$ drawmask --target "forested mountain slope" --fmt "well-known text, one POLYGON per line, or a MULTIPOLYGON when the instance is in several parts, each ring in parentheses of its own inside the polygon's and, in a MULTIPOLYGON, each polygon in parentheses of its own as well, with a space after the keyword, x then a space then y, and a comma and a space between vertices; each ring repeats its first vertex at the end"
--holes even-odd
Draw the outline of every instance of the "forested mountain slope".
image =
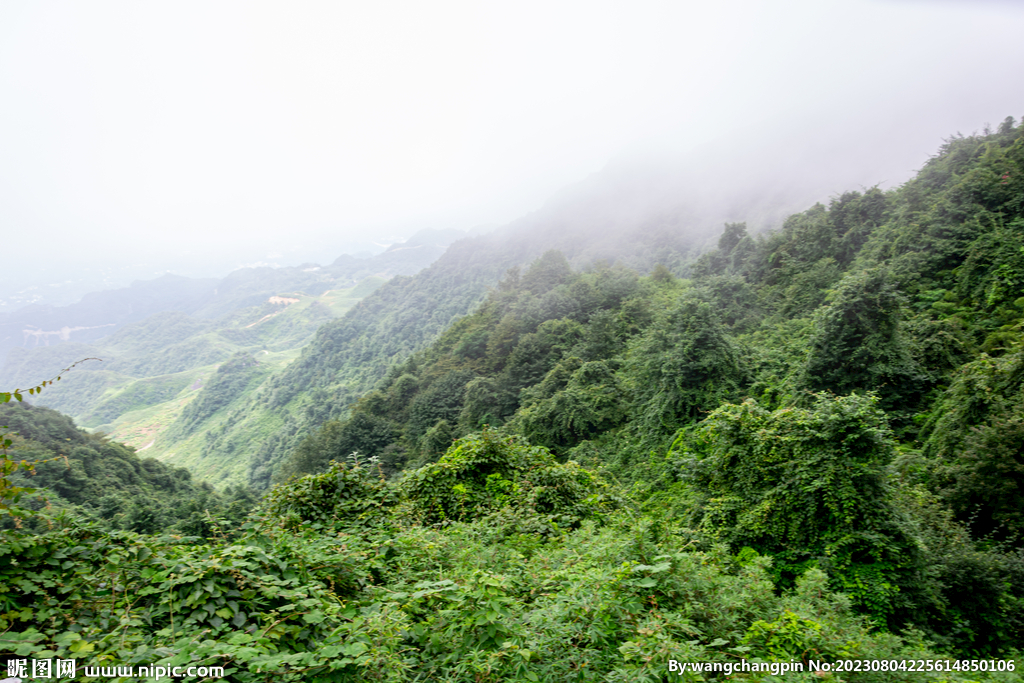
MULTIPOLYGON (((743 224, 728 224, 715 249, 694 263, 690 280, 677 280, 663 267, 646 279, 625 268, 601 266, 574 273, 563 255, 550 251, 521 275, 512 271, 477 311, 450 327, 434 345, 391 369, 386 379, 355 408, 360 420, 383 421, 375 433, 392 435, 376 442, 349 441, 341 448, 403 459, 425 459, 444 451, 444 439, 430 446, 427 431, 445 430, 449 437, 510 420, 535 441, 563 452, 618 429, 637 433, 646 446, 660 445, 680 428, 728 399, 753 397, 773 408, 799 401, 810 392, 874 391, 904 440, 916 444, 934 429, 929 411, 968 361, 1007 354, 1019 340, 1023 300, 1018 280, 1024 270, 1019 129, 1006 123, 991 137, 953 138, 916 178, 898 190, 850 192, 789 218, 780 230, 752 238, 743 224)), ((318 361, 326 366, 345 367, 313 346, 291 373, 318 361)))
POLYGON ((699 255, 722 221, 749 215, 757 228, 766 228, 787 210, 808 205, 820 188, 796 184, 779 188, 763 173, 735 173, 723 161, 703 167, 709 160, 702 157, 681 171, 613 165, 554 198, 544 208, 492 233, 456 242, 429 268, 411 278, 395 278, 345 316, 324 326, 299 358, 236 417, 237 433, 229 436, 231 443, 247 451, 251 468, 248 481, 259 488, 267 485, 278 462, 310 431, 327 420, 344 416, 354 400, 372 388, 389 367, 433 340, 455 320, 473 310, 510 267, 524 267, 549 250, 558 249, 573 266, 582 267, 601 261, 618 263, 645 273, 661 262, 680 274, 699 255), (247 424, 274 424, 273 435, 253 444, 240 429, 252 433, 247 424))
MULTIPOLYGON (((51 514, 68 514, 94 520, 106 527, 148 533, 176 531, 188 535, 206 536, 217 520, 232 519, 236 521, 247 513, 255 501, 251 493, 241 488, 218 492, 208 484, 196 482, 188 470, 169 466, 151 458, 139 458, 132 448, 77 428, 69 417, 47 408, 21 403, 0 404, 0 424, 4 425, 5 436, 13 442, 5 454, 12 459, 37 463, 32 473, 20 470, 11 480, 13 485, 35 489, 19 504, 28 510, 47 510, 51 514)), ((25 524, 40 531, 47 527, 38 519, 29 518, 25 524)), ((6 529, 15 526, 12 517, 2 516, 0 521, 6 529)))
MULTIPOLYGON (((239 681, 300 680, 659 681, 677 677, 681 663, 717 667, 678 675, 681 680, 819 681, 1018 681, 1024 664, 1024 526, 1020 518, 1024 444, 1024 304, 1019 285, 1024 269, 1024 128, 1007 119, 995 134, 954 138, 903 188, 848 192, 792 216, 777 231, 753 236, 742 222, 728 222, 714 249, 697 258, 685 279, 661 264, 648 273, 549 250, 505 274, 479 305, 387 370, 377 349, 404 312, 373 307, 387 300, 389 286, 322 331, 295 367, 327 400, 373 380, 352 367, 316 359, 327 348, 339 359, 378 362, 385 376, 344 415, 301 439, 275 472, 280 480, 245 523, 216 530, 204 544, 175 535, 148 536, 44 517, 52 531, 0 535, 0 645, 24 657, 43 648, 61 658, 108 658, 130 664, 221 666, 239 681), (365 333, 345 326, 359 319, 379 324, 365 333)), ((433 308, 439 328, 445 309, 415 295, 433 281, 459 286, 454 262, 427 278, 396 282, 391 300, 433 308)), ((217 384, 230 394, 254 369, 240 357, 225 365, 217 384)))
MULTIPOLYGON (((272 375, 287 366, 322 324, 345 313, 392 275, 415 273, 437 258, 452 241, 467 234, 459 230, 426 230, 370 259, 342 255, 331 265, 290 268, 242 268, 219 281, 200 282, 169 276, 158 281, 137 283, 128 289, 90 295, 79 305, 50 310, 54 314, 117 319, 117 323, 90 331, 84 338, 102 337, 91 344, 55 338, 52 345, 12 349, 0 373, 2 386, 26 386, 59 373, 61 369, 83 358, 98 358, 104 361, 86 363, 36 401, 74 416, 84 426, 105 432, 156 457, 175 456, 181 464, 193 465, 208 448, 208 434, 216 433, 272 375), (246 383, 228 396, 222 393, 223 383, 203 386, 218 377, 218 366, 240 354, 254 360, 246 383), (203 406, 201 426, 194 411, 187 426, 175 427, 187 404, 197 397, 203 406), (189 296, 174 298, 164 290, 184 287, 189 296)), ((196 472, 221 483, 226 475, 242 482, 247 463, 225 472, 223 460, 234 458, 236 442, 212 448, 215 456, 196 472)), ((274 432, 279 422, 274 415, 270 420, 248 422, 236 436, 244 443, 257 442, 274 432)), ((25 322, 12 313, 8 323, 21 325, 25 322)))
POLYGON ((684 281, 661 267, 645 278, 626 268, 599 266, 575 273, 560 252, 548 252, 523 273, 511 272, 474 313, 451 325, 431 347, 392 367, 380 385, 358 402, 348 420, 329 422, 291 453, 277 474, 278 479, 319 470, 354 453, 375 458, 391 473, 433 462, 457 439, 487 426, 498 427, 593 468, 608 467, 643 498, 668 489, 678 495, 666 503, 740 550, 744 545, 774 555, 781 579, 847 542, 855 555, 834 558, 855 599, 889 620, 924 608, 907 530, 897 520, 908 512, 898 496, 922 495, 949 509, 975 536, 1019 545, 1024 538, 1020 509, 1024 500, 1022 342, 1024 311, 1024 130, 1007 119, 996 134, 952 138, 912 181, 893 191, 849 192, 789 218, 780 230, 753 238, 740 223, 727 224, 715 250, 699 258, 684 281), (809 487, 849 487, 841 496, 855 510, 871 499, 879 516, 849 517, 841 533, 881 533, 875 541, 832 538, 830 502, 799 501, 809 487), (875 578, 859 575, 857 554, 876 558, 875 578), (783 463, 810 468, 776 480, 767 472, 783 463), (899 495, 883 485, 887 466, 905 487, 899 495), (789 525, 793 538, 781 538, 771 525, 789 525), (863 483, 841 472, 863 467, 863 483), (762 509, 764 519, 746 518, 746 509, 762 509))

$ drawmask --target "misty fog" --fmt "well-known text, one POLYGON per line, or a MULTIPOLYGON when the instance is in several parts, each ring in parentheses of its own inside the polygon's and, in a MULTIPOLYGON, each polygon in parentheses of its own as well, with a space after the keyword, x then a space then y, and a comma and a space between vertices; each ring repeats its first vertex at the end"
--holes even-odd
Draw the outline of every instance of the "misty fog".
POLYGON ((305 3, 0 3, 0 214, 6 258, 0 312, 31 302, 65 304, 92 290, 120 287, 167 272, 197 277, 221 277, 243 265, 328 264, 343 253, 370 255, 425 228, 463 230, 505 224, 582 192, 593 199, 579 225, 650 215, 687 204, 696 230, 713 230, 725 220, 747 220, 757 228, 847 189, 901 184, 952 134, 970 132, 1024 112, 1024 95, 1016 84, 1023 61, 1024 10, 1016 3, 853 0, 844 2, 608 3, 305 3))

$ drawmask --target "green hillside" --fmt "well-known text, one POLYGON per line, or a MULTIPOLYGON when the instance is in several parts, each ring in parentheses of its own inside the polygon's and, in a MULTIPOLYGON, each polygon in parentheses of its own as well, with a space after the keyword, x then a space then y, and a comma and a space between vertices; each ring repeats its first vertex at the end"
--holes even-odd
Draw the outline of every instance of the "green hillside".
MULTIPOLYGON (((661 266, 644 279, 629 269, 600 265, 575 273, 562 255, 551 251, 522 273, 513 270, 474 313, 452 324, 432 346, 389 368, 387 377, 358 403, 350 420, 331 424, 293 453, 282 475, 310 471, 351 450, 382 457, 391 470, 433 459, 453 440, 485 425, 505 425, 558 453, 576 457, 609 447, 625 465, 653 450, 664 450, 682 427, 696 422, 723 403, 753 399, 768 410, 805 404, 816 393, 874 392, 901 442, 918 449, 931 441, 952 384, 977 363, 1013 354, 1019 341, 1024 307, 1017 275, 1024 270, 1016 129, 1006 125, 992 137, 953 138, 911 183, 893 191, 850 192, 791 217, 778 232, 751 237, 743 224, 728 224, 715 249, 696 261, 683 281, 661 266)), ((345 370, 346 364, 323 351, 326 329, 279 381, 295 376, 315 360, 345 370)))
MULTIPOLYGON (((360 399, 347 420, 331 421, 301 442, 276 471, 277 480, 320 471, 354 452, 375 460, 391 475, 434 462, 457 440, 487 427, 499 427, 568 460, 613 473, 653 515, 669 515, 726 542, 734 553, 749 548, 775 558, 775 579, 785 585, 826 556, 833 565, 833 587, 848 592, 860 608, 889 624, 922 623, 954 607, 959 560, 935 555, 913 541, 938 508, 953 513, 942 533, 962 527, 976 539, 1020 546, 1024 478, 1020 475, 1024 299, 1017 282, 1024 268, 1024 148, 1019 129, 1007 122, 994 136, 952 139, 912 182, 894 191, 849 192, 788 219, 781 230, 752 239, 742 224, 727 224, 716 249, 699 258, 685 281, 661 267, 645 278, 625 268, 600 265, 575 273, 561 254, 550 251, 523 272, 511 272, 476 311, 449 327, 432 346, 391 367, 377 388, 360 399)), ((976 639, 1000 637, 968 610, 960 613, 976 639)))
MULTIPOLYGON (((635 215, 591 217, 593 196, 586 194, 565 206, 556 205, 489 235, 454 242, 440 259, 413 277, 395 277, 343 317, 325 324, 293 363, 238 414, 231 440, 246 449, 246 481, 260 489, 269 485, 276 465, 310 432, 329 420, 346 416, 353 402, 375 386, 393 364, 430 344, 455 321, 473 311, 510 268, 524 267, 552 247, 561 247, 568 260, 578 266, 615 259, 647 271, 661 260, 682 269, 696 257, 707 237, 702 223, 687 224, 685 210, 658 216, 655 221, 639 221, 635 215)), ((224 460, 230 453, 213 448, 208 457, 224 460)))
MULTIPOLYGON (((276 317, 271 303, 211 323, 178 314, 155 316, 141 325, 126 328, 126 343, 118 333, 110 337, 110 355, 123 350, 126 361, 104 362, 103 370, 75 373, 61 393, 43 397, 47 404, 76 416, 87 427, 101 429, 163 460, 186 467, 214 484, 231 482, 265 488, 270 482, 273 468, 310 432, 328 420, 346 415, 352 403, 383 377, 395 359, 404 358, 435 340, 453 321, 473 310, 508 268, 530 263, 553 238, 538 218, 499 233, 457 241, 432 265, 412 277, 398 276, 380 285, 371 279, 350 290, 329 291, 317 297, 302 297, 276 317), (180 430, 166 431, 201 383, 210 380, 215 361, 179 370, 175 379, 147 376, 145 385, 127 392, 124 375, 139 367, 174 368, 175 358, 215 358, 219 364, 241 350, 250 353, 262 369, 259 381, 251 383, 198 430, 185 436, 180 430), (175 383, 186 388, 164 400, 156 401, 158 389, 148 385, 175 383), (154 402, 140 401, 130 410, 102 410, 107 400, 126 406, 133 396, 151 396, 154 402), (145 340, 162 337, 168 344, 153 357, 145 340), (323 317, 323 302, 332 302, 334 313, 349 311, 339 317, 323 317), (80 392, 71 382, 91 385, 80 392), (310 341, 298 354, 299 339, 310 341)), ((62 362, 103 353, 107 349, 68 344, 24 355, 14 352, 8 363, 9 383, 27 383, 44 368, 39 362, 27 363, 23 358, 49 358, 48 369, 62 362)), ((654 231, 657 253, 677 263, 690 261, 699 248, 700 232, 654 231)), ((566 232, 579 238, 575 258, 582 263, 622 248, 622 235, 613 234, 588 242, 585 222, 566 232)), ((622 252, 642 268, 654 266, 649 236, 622 252)), ((641 230, 629 222, 629 231, 641 230)))
MULTIPOLYGON (((231 488, 219 493, 208 484, 197 481, 187 469, 169 466, 151 458, 140 458, 132 448, 77 428, 70 418, 48 408, 19 403, 0 404, 0 423, 11 443, 5 453, 11 460, 37 463, 32 470, 15 471, 9 481, 11 485, 33 489, 18 504, 27 511, 45 511, 65 523, 74 520, 91 522, 108 529, 121 529, 144 533, 171 532, 202 537, 212 533, 212 525, 237 521, 248 513, 256 498, 244 488, 231 488)), ((32 516, 22 519, 2 514, 0 524, 5 530, 18 526, 42 532, 54 523, 32 516)))
POLYGON ((240 681, 708 681, 1020 681, 1024 670, 1024 427, 1024 128, 1009 118, 993 134, 951 138, 911 181, 898 189, 850 191, 788 218, 779 230, 751 235, 743 222, 728 222, 705 254, 692 234, 659 245, 636 240, 620 265, 589 257, 630 240, 610 231, 563 252, 522 225, 522 236, 462 241, 417 278, 395 278, 341 317, 325 324, 291 363, 273 355, 234 354, 203 380, 165 436, 205 443, 192 469, 227 481, 243 462, 256 482, 277 481, 245 522, 217 522, 201 542, 180 533, 153 535, 37 514, 34 529, 0 535, 0 647, 18 654, 137 664, 225 667, 225 677, 240 681))

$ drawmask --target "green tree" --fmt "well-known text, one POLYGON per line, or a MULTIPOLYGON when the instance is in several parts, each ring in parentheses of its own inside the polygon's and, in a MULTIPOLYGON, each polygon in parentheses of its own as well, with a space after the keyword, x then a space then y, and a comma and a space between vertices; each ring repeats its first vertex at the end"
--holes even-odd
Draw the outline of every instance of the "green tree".
POLYGON ((743 375, 738 347, 727 335, 710 304, 689 298, 683 298, 632 344, 629 350, 626 370, 633 399, 632 414, 653 434, 670 434, 682 426, 699 419, 726 399, 734 395, 741 383, 743 375))
POLYGON ((566 386, 552 395, 522 408, 510 424, 511 428, 518 429, 531 441, 561 453, 583 440, 592 438, 623 423, 627 417, 628 399, 616 374, 605 361, 591 361, 582 365, 572 373, 566 386))
POLYGON ((383 451, 396 437, 391 423, 385 419, 373 416, 358 410, 346 421, 329 421, 320 429, 305 438, 281 466, 278 476, 281 482, 293 477, 319 472, 325 469, 332 460, 343 461, 353 452, 358 452, 365 458, 379 456, 383 451))
POLYGON ((754 401, 722 406, 676 441, 670 454, 685 477, 708 496, 696 515, 698 524, 713 538, 727 543, 736 552, 745 547, 773 556, 776 575, 786 586, 812 565, 827 569, 837 589, 850 595, 861 607, 885 623, 896 625, 912 611, 918 578, 918 549, 902 528, 891 499, 885 471, 895 452, 895 440, 875 397, 859 395, 840 397, 818 394, 809 408, 763 409, 754 401))
POLYGON ((812 392, 830 391, 836 394, 845 394, 855 390, 877 391, 885 409, 912 406, 919 397, 926 379, 911 355, 910 349, 901 331, 901 312, 902 298, 886 269, 880 268, 844 277, 832 294, 829 303, 815 313, 815 331, 810 344, 810 349, 797 385, 812 392))
POLYGON ((549 250, 538 259, 532 263, 520 281, 519 287, 535 294, 540 294, 550 291, 567 280, 572 274, 569 264, 565 257, 559 250, 549 250))
POLYGON ((1024 537, 1024 397, 1024 349, 999 358, 984 355, 955 372, 951 386, 941 395, 922 434, 926 437, 923 452, 934 464, 934 484, 959 517, 979 536, 993 535, 1018 541, 1024 537))

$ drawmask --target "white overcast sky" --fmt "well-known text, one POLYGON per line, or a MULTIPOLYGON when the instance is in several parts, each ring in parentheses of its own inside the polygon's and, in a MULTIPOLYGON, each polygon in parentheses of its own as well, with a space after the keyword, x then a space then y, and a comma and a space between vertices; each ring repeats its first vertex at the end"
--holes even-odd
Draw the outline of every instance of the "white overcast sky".
POLYGON ((419 228, 504 223, 538 207, 561 187, 587 177, 617 157, 652 150, 676 150, 756 131, 833 139, 861 137, 851 149, 909 177, 947 136, 1024 114, 1024 3, 892 0, 565 2, 364 1, 40 2, 0 2, 0 226, 7 275, 29 264, 40 273, 74 259, 106 264, 147 258, 166 267, 186 253, 265 252, 267 259, 310 246, 405 237, 419 228))

